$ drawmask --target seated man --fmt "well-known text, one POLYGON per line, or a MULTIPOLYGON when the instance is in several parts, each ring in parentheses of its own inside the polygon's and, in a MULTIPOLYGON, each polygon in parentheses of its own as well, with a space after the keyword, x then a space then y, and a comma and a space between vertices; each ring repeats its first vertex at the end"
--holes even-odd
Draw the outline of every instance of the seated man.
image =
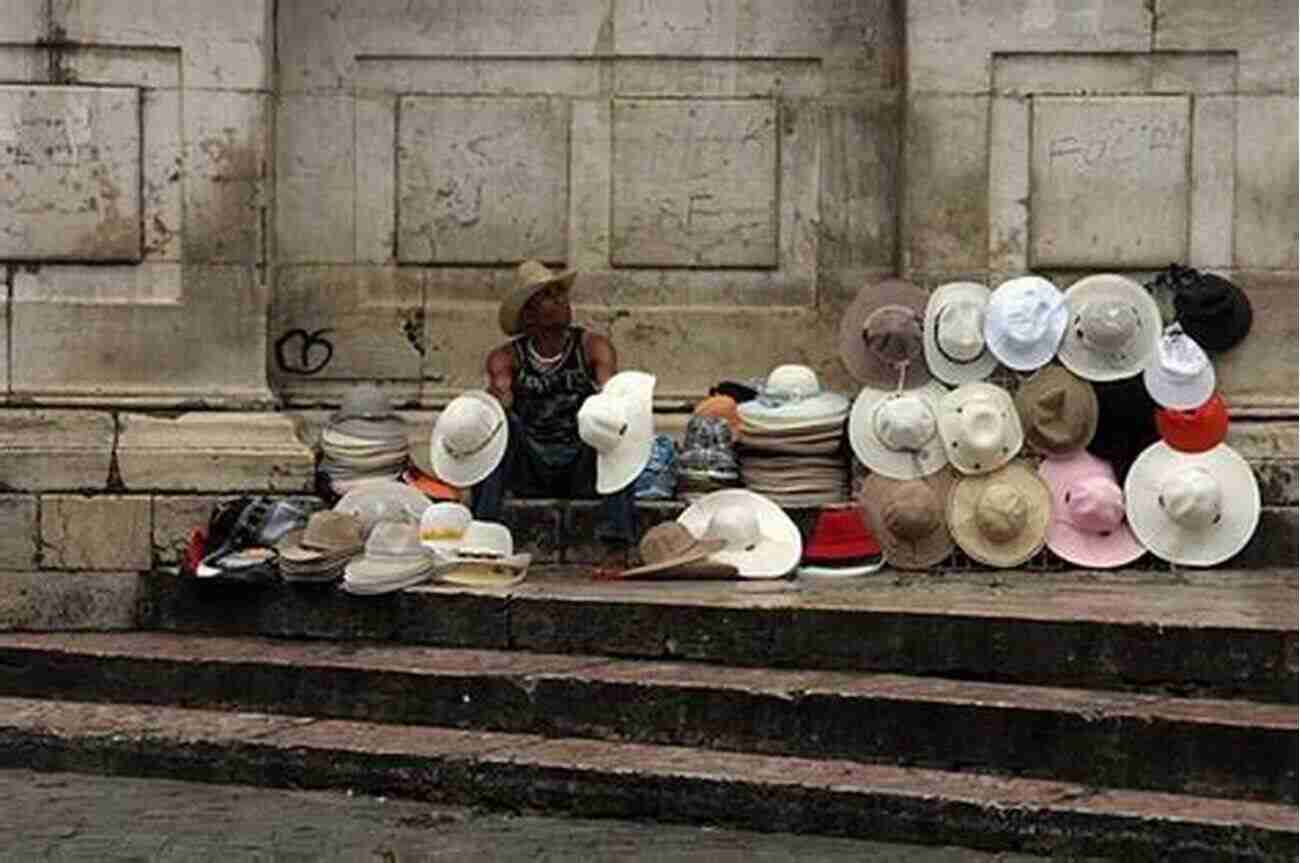
MULTIPOLYGON (((475 519, 498 521, 504 495, 508 490, 519 497, 596 498, 596 451, 579 438, 578 411, 585 399, 599 390, 618 370, 615 350, 608 338, 573 325, 568 293, 576 271, 554 273, 537 261, 526 261, 518 267, 512 290, 502 302, 499 313, 500 328, 513 339, 489 352, 485 363, 489 390, 506 409, 509 426, 508 448, 499 465, 473 489, 472 509, 475 519)), ((608 546, 605 567, 625 566, 636 534, 632 485, 603 498, 597 538, 608 546)))

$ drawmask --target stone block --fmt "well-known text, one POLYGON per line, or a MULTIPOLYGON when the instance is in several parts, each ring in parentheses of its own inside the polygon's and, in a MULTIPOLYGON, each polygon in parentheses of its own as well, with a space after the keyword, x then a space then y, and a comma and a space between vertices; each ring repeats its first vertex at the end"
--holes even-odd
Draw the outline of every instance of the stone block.
POLYGON ((48 18, 48 0, 8 0, 5 7, 5 14, 0 23, 0 40, 16 42, 33 42, 45 35, 48 18))
POLYGON ((1190 205, 1189 265, 1198 268, 1230 266, 1233 259, 1234 219, 1236 168, 1235 163, 1236 148, 1235 143, 1237 116, 1235 96, 1206 96, 1195 99, 1193 120, 1194 140, 1191 169, 1192 187, 1190 205))
POLYGON ((123 413, 118 448, 118 463, 123 483, 130 490, 220 491, 309 491, 314 483, 314 453, 297 437, 295 423, 288 416, 266 413, 185 413, 173 418, 123 413))
POLYGON ((1297 99, 1293 96, 1240 97, 1237 101, 1235 252, 1236 266, 1240 268, 1273 268, 1295 270, 1300 260, 1298 252, 1297 185, 1298 142, 1297 133, 1297 99))
POLYGON ((41 568, 46 569, 144 571, 152 566, 151 509, 148 497, 47 495, 42 497, 40 510, 41 568))
POLYGON ((398 128, 398 258, 405 263, 487 263, 512 262, 531 257, 563 262, 567 253, 568 111, 564 101, 542 97, 532 98, 404 97, 400 102, 398 128))
POLYGON ((178 90, 145 89, 141 91, 142 123, 144 141, 142 198, 144 242, 143 256, 146 260, 174 262, 181 260, 184 241, 185 215, 183 201, 185 162, 182 140, 182 93, 178 90))
POLYGON ((134 89, 37 86, 0 86, 0 176, 8 181, 0 188, 0 257, 15 260, 46 260, 135 261, 141 257, 140 180, 140 92, 134 89))
POLYGON ((152 553, 154 566, 175 566, 180 563, 190 532, 195 528, 205 527, 216 506, 223 498, 219 496, 154 496, 152 500, 152 553))
POLYGON ((802 99, 822 97, 826 91, 824 70, 821 63, 812 59, 791 59, 770 57, 729 59, 670 57, 622 58, 612 63, 614 93, 621 97, 698 97, 711 96, 728 97, 759 96, 802 99))
POLYGON ((568 264, 583 271, 608 268, 610 260, 610 202, 612 193, 611 126, 611 108, 609 99, 594 100, 575 100, 572 104, 572 124, 570 139, 568 264))
POLYGON ((1156 5, 1157 23, 1154 34, 1154 49, 1162 51, 1196 51, 1213 50, 1237 52, 1239 91, 1244 93, 1283 92, 1294 96, 1297 90, 1297 36, 1299 19, 1296 4, 1274 0, 1250 0, 1229 4, 1220 4, 1208 0, 1160 0, 1156 5))
MULTIPOLYGON (((891 267, 897 257, 897 220, 902 122, 900 105, 892 99, 876 101, 830 102, 819 109, 821 132, 820 181, 820 227, 817 246, 820 265, 839 267, 891 267)), ((801 110, 817 111, 810 104, 801 110)))
POLYGON ((7 409, 0 412, 0 484, 5 490, 42 491, 105 488, 109 475, 115 433, 114 418, 107 412, 72 410, 62 411, 52 410, 7 409))
POLYGON ((239 263, 254 265, 262 261, 262 209, 265 193, 264 184, 268 182, 269 122, 268 97, 257 93, 207 92, 201 98, 185 100, 185 137, 189 145, 186 178, 184 245, 186 260, 204 263, 239 263))
POLYGON ((1096 98, 1045 97, 1033 99, 1030 169, 1030 265, 1035 267, 1140 268, 1186 259, 1189 191, 1190 99, 1179 96, 1160 97, 1096 98), (1135 231, 1134 214, 1141 214, 1141 229, 1135 231))
POLYGON ((179 90, 182 86, 182 52, 178 48, 161 46, 151 48, 90 45, 78 45, 61 48, 61 63, 64 75, 80 84, 113 85, 128 85, 151 90, 179 90))
POLYGON ((995 271, 1021 273, 1028 269, 1030 179, 1030 99, 998 96, 991 101, 989 159, 989 268, 995 271))
POLYGON ((603 71, 609 66, 618 67, 619 61, 594 57, 574 56, 537 58, 525 56, 492 56, 481 58, 462 56, 425 56, 421 57, 382 55, 358 57, 354 83, 357 94, 394 96, 403 93, 450 95, 504 96, 544 92, 551 96, 591 98, 600 96, 603 71))
POLYGON ((396 141, 397 101, 395 97, 358 98, 355 103, 357 129, 366 131, 357 135, 356 148, 355 258, 357 262, 396 263, 396 211, 394 204, 396 193, 396 141))
POLYGON ((143 598, 140 576, 129 572, 105 572, 83 573, 61 572, 0 572, 0 631, 127 630, 136 628, 138 607, 143 598))
MULTIPOLYGON (((598 500, 575 500, 569 504, 565 523, 560 532, 561 558, 566 565, 590 565, 602 563, 611 548, 598 540, 598 530, 601 526, 599 515, 600 504, 598 500)), ((686 507, 685 502, 671 501, 638 502, 636 506, 638 541, 649 529, 662 522, 675 520, 686 507)), ((635 543, 631 551, 635 559, 639 553, 635 543)))
POLYGON ((1081 54, 1001 53, 993 57, 993 90, 996 95, 1028 95, 1032 94, 1071 95, 1133 94, 1138 93, 1165 94, 1226 95, 1235 92, 1237 67, 1235 55, 1230 52, 1180 52, 1123 54, 1110 52, 1081 54))
POLYGON ((12 44, 0 44, 0 80, 12 82, 40 83, 48 77, 48 55, 45 50, 34 45, 12 44))
POLYGON ((511 529, 514 548, 517 553, 528 553, 532 555, 534 565, 559 563, 562 543, 561 532, 563 519, 568 506, 567 502, 549 499, 521 499, 509 498, 503 506, 502 521, 511 529))
POLYGON ((909 100, 904 149, 906 183, 904 221, 903 270, 908 273, 916 271, 981 269, 986 265, 988 248, 989 162, 988 152, 989 100, 984 97, 914 97, 909 100))
POLYGON ((1297 273, 1272 273, 1223 271, 1225 275, 1245 291, 1253 307, 1252 329, 1246 339, 1231 351, 1214 356, 1219 392, 1233 409, 1282 410, 1292 414, 1296 409, 1300 380, 1295 349, 1300 332, 1297 322, 1297 273))
POLYGON ((38 514, 36 497, 28 495, 6 495, 0 495, 0 570, 33 570, 37 563, 38 514))
MULTIPOLYGON (((351 96, 280 94, 276 109, 276 241, 279 260, 284 263, 301 262, 351 261, 356 251, 355 224, 356 179, 358 171, 355 162, 355 106, 351 96)), ((372 163, 366 171, 378 170, 372 163)))
POLYGON ((1294 567, 1300 556, 1300 545, 1296 542, 1300 533, 1300 520, 1296 507, 1274 507, 1264 506, 1261 511, 1259 524, 1250 540, 1240 552, 1222 565, 1236 569, 1254 569, 1274 567, 1294 567))

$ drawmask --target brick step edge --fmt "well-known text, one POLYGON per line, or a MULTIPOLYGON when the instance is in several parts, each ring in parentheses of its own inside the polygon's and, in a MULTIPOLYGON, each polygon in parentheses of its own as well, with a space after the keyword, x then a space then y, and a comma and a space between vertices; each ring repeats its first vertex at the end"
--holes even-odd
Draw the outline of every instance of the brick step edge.
POLYGON ((1063 780, 1105 786, 1296 803, 1297 720, 1293 706, 840 672, 786 671, 508 652, 128 633, 100 634, 0 635, 0 695, 243 710, 347 719, 705 748, 809 758, 833 758, 1063 780))
POLYGON ((821 834, 1045 854, 1110 856, 1126 860, 1271 860, 1294 859, 1297 809, 1275 804, 1095 788, 1074 784, 792 758, 712 752, 705 750, 329 720, 116 704, 103 705, 0 698, 0 766, 284 787, 357 790, 364 793, 508 810, 730 825, 756 830, 821 834))

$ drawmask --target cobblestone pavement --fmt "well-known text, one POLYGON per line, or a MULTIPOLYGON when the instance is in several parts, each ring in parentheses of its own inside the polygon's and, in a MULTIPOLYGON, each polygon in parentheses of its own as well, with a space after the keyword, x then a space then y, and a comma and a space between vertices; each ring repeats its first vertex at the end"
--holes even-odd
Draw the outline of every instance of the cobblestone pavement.
POLYGON ((689 863, 774 863, 778 861, 874 861, 882 863, 1027 863, 1038 857, 836 839, 618 821, 520 817, 335 793, 288 791, 170 781, 9 770, 0 772, 0 860, 114 863, 167 861, 171 863, 305 863, 319 861, 398 863, 423 861, 685 861, 689 863))

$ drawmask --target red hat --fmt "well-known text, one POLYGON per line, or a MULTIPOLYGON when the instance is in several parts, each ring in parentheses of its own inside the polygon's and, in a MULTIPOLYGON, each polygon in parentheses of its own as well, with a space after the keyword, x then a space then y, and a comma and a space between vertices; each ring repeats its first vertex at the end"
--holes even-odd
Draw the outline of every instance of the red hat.
POLYGON ((1186 410, 1164 408, 1156 412, 1156 425, 1161 437, 1170 447, 1184 452, 1195 453, 1210 450, 1222 442, 1226 435, 1229 420, 1226 406, 1221 396, 1217 392, 1197 408, 1186 410))
POLYGON ((856 507, 824 508, 819 514, 810 539, 804 548, 803 563, 835 564, 840 562, 873 556, 881 553, 880 545, 866 525, 863 513, 856 507))

